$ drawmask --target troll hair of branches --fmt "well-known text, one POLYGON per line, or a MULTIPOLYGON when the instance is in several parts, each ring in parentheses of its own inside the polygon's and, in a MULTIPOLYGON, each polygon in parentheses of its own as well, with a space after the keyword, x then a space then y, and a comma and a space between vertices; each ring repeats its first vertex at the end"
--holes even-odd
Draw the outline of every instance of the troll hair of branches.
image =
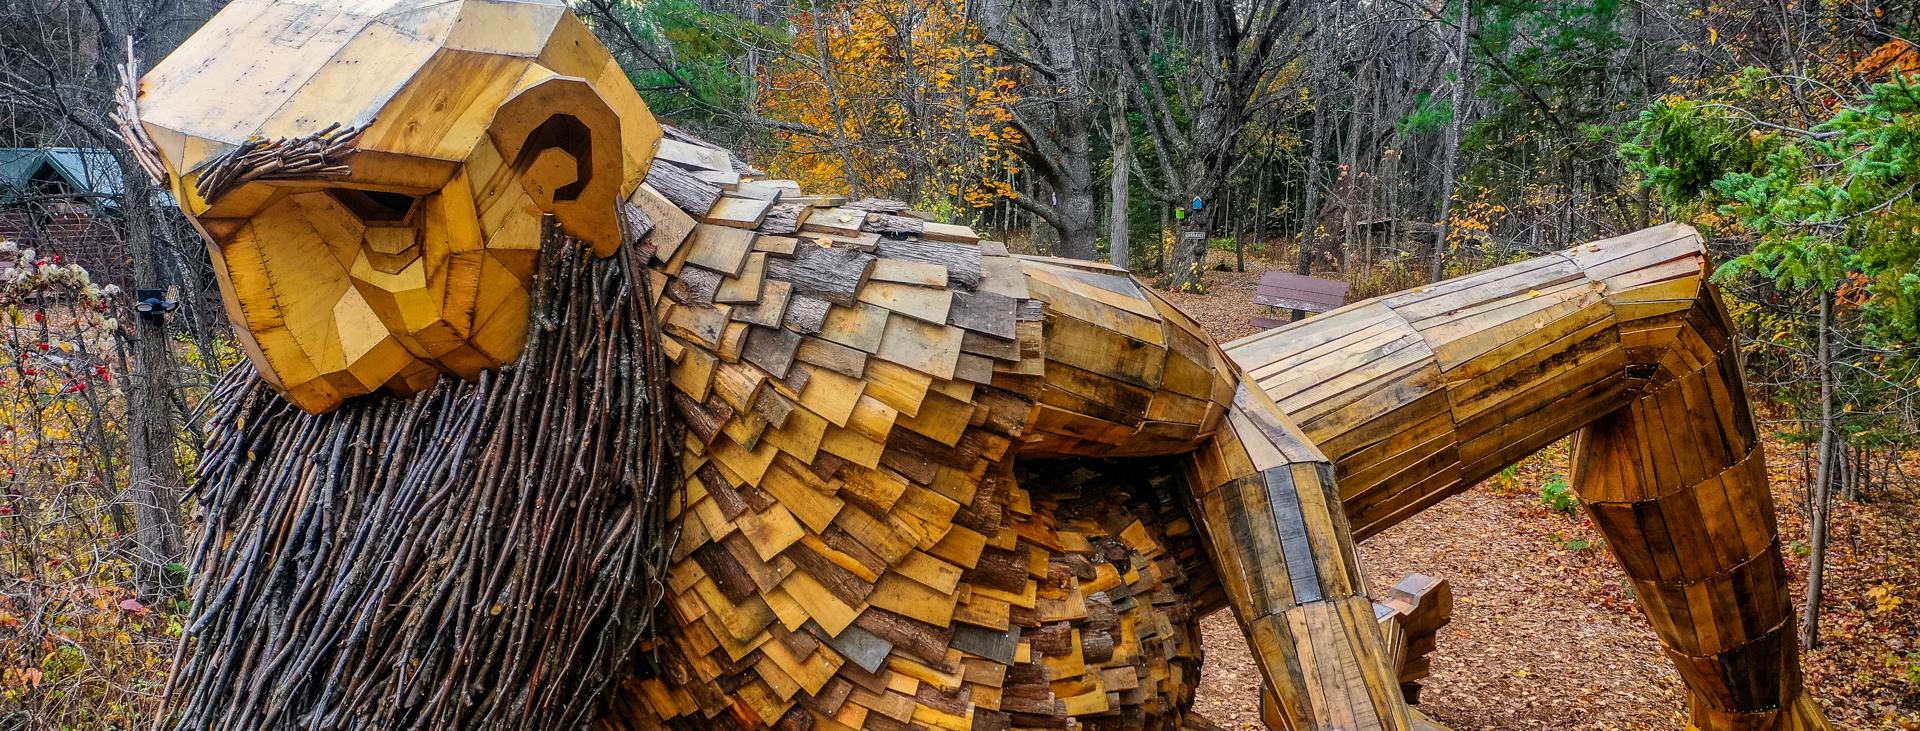
POLYGON ((169 686, 169 721, 175 729, 574 729, 590 721, 600 692, 629 672, 660 596, 670 536, 666 518, 678 445, 669 413, 647 279, 631 247, 600 261, 548 223, 526 349, 515 365, 470 384, 450 378, 409 399, 362 397, 329 414, 309 416, 282 399, 248 366, 223 381, 197 487, 208 521, 191 566, 196 610, 169 686))

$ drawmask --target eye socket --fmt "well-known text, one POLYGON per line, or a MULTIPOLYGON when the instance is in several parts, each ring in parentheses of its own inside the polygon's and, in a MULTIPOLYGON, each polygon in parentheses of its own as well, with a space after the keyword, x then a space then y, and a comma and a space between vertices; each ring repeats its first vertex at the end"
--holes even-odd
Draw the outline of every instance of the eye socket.
POLYGON ((326 190, 334 199, 367 223, 404 223, 409 219, 419 197, 398 193, 368 190, 334 188, 326 190))

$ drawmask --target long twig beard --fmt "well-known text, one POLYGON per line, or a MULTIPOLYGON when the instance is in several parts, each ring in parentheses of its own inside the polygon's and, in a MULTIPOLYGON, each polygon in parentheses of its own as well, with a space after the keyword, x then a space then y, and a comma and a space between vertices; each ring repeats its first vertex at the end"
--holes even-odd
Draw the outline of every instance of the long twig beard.
POLYGON ((590 722, 601 693, 629 673, 663 590, 677 449, 646 275, 635 246, 600 261, 549 223, 526 349, 515 365, 470 384, 449 378, 413 398, 362 397, 325 416, 304 414, 276 395, 249 366, 222 381, 196 487, 206 525, 192 564, 195 612, 170 680, 167 717, 176 729, 363 728, 392 729, 563 729, 590 722))

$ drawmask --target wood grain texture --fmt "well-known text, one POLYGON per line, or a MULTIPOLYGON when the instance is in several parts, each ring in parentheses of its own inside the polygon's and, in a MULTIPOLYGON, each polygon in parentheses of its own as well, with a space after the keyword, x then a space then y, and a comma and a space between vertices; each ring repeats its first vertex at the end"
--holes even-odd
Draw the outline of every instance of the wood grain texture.
MULTIPOLYGON (((1318 278, 1278 271, 1271 271, 1262 275, 1257 284, 1257 290, 1252 300, 1255 304, 1270 308, 1296 310, 1311 313, 1325 312, 1345 304, 1349 285, 1345 281, 1318 278)), ((1255 318, 1257 326, 1272 318, 1255 318)))
POLYGON ((686 523, 668 604, 677 626, 656 648, 669 665, 629 683, 606 727, 1027 727, 1174 728, 1189 724, 1195 608, 1232 606, 1247 613, 1299 717, 1343 724, 1366 716, 1379 728, 1410 728, 1401 686, 1403 658, 1414 657, 1403 615, 1365 597, 1328 464, 1255 392, 1237 384, 1235 368, 1193 322, 1117 269, 1087 262, 1011 256, 943 228, 944 241, 922 240, 890 214, 830 207, 813 212, 794 247, 759 252, 766 284, 787 284, 786 317, 750 321, 737 363, 722 347, 723 334, 702 293, 737 292, 756 266, 727 275, 738 253, 716 256, 698 233, 658 266, 701 286, 667 286, 669 351, 683 352, 680 404, 701 438, 689 443, 686 523), (1204 512, 1224 490, 1194 488, 1224 474, 1195 455, 1226 452, 1263 467, 1236 479, 1233 506, 1204 512), (1283 557, 1279 586, 1254 585, 1219 568, 1242 564, 1236 539, 1283 557), (1133 518, 1074 522, 1094 495, 1134 495, 1133 518), (722 390, 728 370, 764 373, 763 388, 722 390), (758 423, 755 398, 781 400, 784 424, 758 423), (1122 475, 1136 483, 1127 491, 1087 488, 1122 475), (781 370, 809 374, 802 388, 783 386, 781 370))
POLYGON ((1230 390, 1211 381, 1227 361, 1183 318, 1171 318, 1126 276, 1055 261, 1024 261, 966 242, 962 229, 940 229, 948 241, 923 240, 891 218, 859 208, 818 208, 806 215, 765 216, 756 230, 732 214, 682 212, 711 222, 658 251, 655 267, 667 277, 664 331, 669 353, 678 352, 677 402, 694 432, 683 461, 690 477, 667 607, 676 627, 654 647, 666 665, 629 681, 605 728, 911 727, 982 728, 1064 727, 1071 718, 1088 728, 1180 728, 1194 723, 1187 712, 1198 676, 1196 600, 1220 604, 1197 532, 1180 499, 1186 483, 1178 461, 1162 462, 1149 482, 1138 469, 1103 471, 1089 463, 1014 458, 1179 453, 1194 450, 1220 421, 1230 390), (1160 361, 1106 374, 1102 330, 1074 315, 1102 322, 1124 317, 1130 352, 1160 361), (1169 372, 1178 392, 1156 406, 1149 387, 1169 372), (760 245, 798 220, 807 228, 781 246, 760 245), (1092 418, 1072 416, 1105 399, 1124 407, 1092 418), (729 321, 742 332, 737 354, 726 346, 729 321), (969 336, 1007 345, 968 348, 969 336), (767 402, 779 403, 780 422, 765 417, 767 402))
POLYGON ((1271 719, 1293 731, 1437 728, 1407 705, 1448 606, 1442 583, 1412 579, 1388 597, 1369 597, 1354 543, 1568 433, 1582 430, 1577 481, 1691 690, 1693 722, 1701 730, 1826 728, 1799 685, 1763 471, 1726 326, 1692 231, 1668 226, 1358 304, 1222 347, 1124 271, 1101 263, 1025 256, 895 202, 805 194, 789 181, 769 181, 724 150, 654 122, 609 55, 557 0, 458 0, 429 7, 374 2, 333 9, 287 0, 234 2, 143 82, 140 115, 185 210, 214 240, 215 267, 247 353, 295 405, 321 412, 362 393, 425 389, 442 371, 470 379, 516 358, 527 335, 543 215, 602 255, 630 245, 649 269, 674 405, 686 427, 662 629, 639 668, 608 701, 601 729, 1203 728, 1188 711, 1198 673, 1194 617, 1225 606, 1240 620, 1269 688, 1271 719), (249 178, 208 162, 253 136, 305 136, 326 124, 367 125, 347 166, 316 181, 249 178), (269 54, 229 53, 293 26, 324 30, 269 54), (196 176, 209 166, 248 181, 198 199, 196 176))
POLYGON ((1118 269, 1091 262, 1007 255, 1001 246, 919 239, 890 212, 820 208, 792 247, 753 251, 762 263, 704 285, 733 261, 680 247, 656 265, 704 284, 666 287, 668 351, 682 352, 679 406, 699 428, 684 459, 692 476, 669 604, 676 626, 655 647, 668 665, 631 680, 604 727, 1049 728, 1174 728, 1191 725, 1191 638, 1199 613, 1230 606, 1244 621, 1288 721, 1299 728, 1414 728, 1407 702, 1449 609, 1431 583, 1380 603, 1367 596, 1331 464, 1186 316, 1118 269), (745 291, 734 282, 757 276, 784 287, 784 318, 750 317, 737 358, 702 294, 745 291), (1130 495, 1131 517, 1073 523, 1094 495, 1130 495), (722 388, 728 374, 761 373, 759 389, 722 388), (765 421, 753 399, 780 401, 784 424, 765 421), (1131 488, 1090 490, 1115 479, 1131 488))
POLYGON ((1689 689, 1692 729, 1827 729, 1802 686, 1765 464, 1748 407, 1731 323, 1707 277, 1708 265, 1698 235, 1685 226, 1667 225, 1366 302, 1225 345, 1231 357, 1334 464, 1345 512, 1357 536, 1377 532, 1564 437, 1575 435, 1574 487, 1631 579, 1644 611, 1689 689))
POLYGON ((379 391, 405 395, 424 390, 444 371, 468 379, 512 361, 522 349, 543 214, 553 214, 570 237, 587 241, 604 257, 640 233, 618 205, 647 177, 661 130, 611 57, 561 3, 466 0, 425 8, 414 3, 376 1, 339 6, 258 0, 235 3, 147 74, 138 87, 138 124, 154 141, 173 196, 204 233, 242 349, 288 398, 311 413, 333 409, 347 398, 379 391), (247 153, 331 128, 359 129, 344 157, 328 154, 324 169, 247 153))

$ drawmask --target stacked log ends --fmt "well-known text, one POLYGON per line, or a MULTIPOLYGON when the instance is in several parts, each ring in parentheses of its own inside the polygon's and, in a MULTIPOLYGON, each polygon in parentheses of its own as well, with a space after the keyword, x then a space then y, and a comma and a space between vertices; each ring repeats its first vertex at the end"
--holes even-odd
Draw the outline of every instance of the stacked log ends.
MULTIPOLYGON (((1048 643, 1043 662, 1050 670, 1050 690, 1083 728, 1100 729, 1176 728, 1185 718, 1199 680, 1200 648, 1197 621, 1182 558, 1197 549, 1197 536, 1189 527, 1161 522, 1159 506, 1179 503, 1185 490, 1174 465, 1157 460, 1149 464, 1110 461, 1097 470, 1071 462, 1022 465, 1020 481, 1036 490, 1035 514, 1017 517, 1011 528, 1018 534, 1051 535, 1057 543, 1048 547, 1048 575, 1041 588, 1039 621, 1021 631, 1039 636, 1064 632, 1081 642, 1048 643)), ((1050 716, 1040 719, 1014 719, 1021 727, 1031 720, 1065 720, 1050 716)))
MULTIPOLYGON (((856 625, 877 628, 878 638, 857 631, 854 636, 906 644, 947 660, 960 685, 950 692, 923 678, 913 696, 912 723, 935 728, 1211 729, 1211 725, 1189 712, 1200 673, 1200 639, 1184 562, 1200 549, 1190 523, 1162 521, 1165 509, 1180 505, 1182 488, 1175 463, 1130 461, 1087 464, 1027 463, 1000 477, 1018 506, 1009 511, 1003 529, 1019 537, 1012 551, 989 549, 965 576, 974 595, 993 593, 1011 599, 1005 629, 979 626, 961 618, 949 628, 936 628, 901 617, 856 625), (1033 592, 1033 607, 1024 607, 1007 587, 1033 592)), ((758 724, 734 714, 661 720, 660 710, 679 706, 675 686, 697 671, 681 643, 664 642, 653 648, 666 658, 663 675, 631 679, 600 728, 755 728, 758 724)), ((801 704, 813 714, 879 698, 900 681, 889 672, 849 672, 843 667, 839 677, 801 704)), ((847 644, 850 637, 822 637, 810 632, 777 638, 780 642, 827 649, 847 644)), ((827 719, 789 713, 775 727, 838 726, 827 719)), ((865 728, 890 728, 893 724, 866 712, 865 728)))

